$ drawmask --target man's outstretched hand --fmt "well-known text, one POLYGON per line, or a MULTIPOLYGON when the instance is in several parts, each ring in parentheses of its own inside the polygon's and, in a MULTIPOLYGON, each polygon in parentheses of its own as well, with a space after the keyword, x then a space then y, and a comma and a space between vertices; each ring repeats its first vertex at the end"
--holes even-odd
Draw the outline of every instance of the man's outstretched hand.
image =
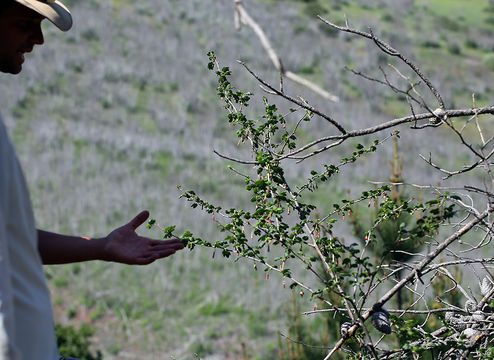
POLYGON ((178 250, 185 248, 179 239, 167 240, 155 240, 139 236, 135 231, 138 227, 146 221, 149 216, 149 211, 144 211, 139 214, 127 224, 111 232, 107 237, 101 238, 94 238, 62 235, 41 230, 38 230, 38 248, 43 264, 61 264, 95 260, 103 260, 138 265, 146 265, 158 259, 172 255, 178 250))
POLYGON ((104 239, 105 243, 104 248, 105 258, 104 260, 128 264, 139 265, 144 265, 149 264, 158 259, 167 257, 184 248, 184 246, 179 239, 165 240, 155 240, 139 236, 135 230, 147 220, 149 216, 149 211, 143 211, 125 225, 114 230, 104 239))

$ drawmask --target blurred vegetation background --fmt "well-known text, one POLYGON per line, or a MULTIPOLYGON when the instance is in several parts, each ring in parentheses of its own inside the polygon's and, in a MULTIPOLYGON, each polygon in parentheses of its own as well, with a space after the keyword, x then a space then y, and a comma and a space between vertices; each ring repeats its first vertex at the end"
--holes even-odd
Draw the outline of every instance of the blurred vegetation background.
MULTIPOLYGON (((278 82, 278 76, 255 35, 246 27, 236 32, 231 0, 100 0, 66 0, 76 21, 70 33, 61 33, 49 24, 44 24, 45 45, 27 55, 23 73, 17 77, 2 75, 0 106, 24 167, 31 192, 39 228, 70 234, 101 236, 130 219, 141 209, 148 209, 161 225, 175 225, 203 237, 216 236, 214 223, 179 199, 176 184, 191 188, 217 203, 236 205, 246 202, 242 181, 229 176, 226 164, 212 153, 213 149, 239 157, 246 154, 237 146, 215 93, 215 78, 206 70, 207 52, 214 49, 221 63, 233 69, 233 81, 239 88, 261 94, 256 82, 234 61, 239 58, 273 84, 278 82)), ((283 288, 281 278, 266 279, 264 272, 253 271, 251 264, 211 258, 212 252, 197 248, 142 268, 99 262, 45 267, 51 290, 57 323, 79 329, 84 322, 92 328, 92 349, 101 351, 104 359, 278 359, 303 350, 288 347, 282 334, 307 333, 319 342, 331 331, 323 319, 291 315, 314 308, 314 303, 283 288)), ((379 75, 378 65, 385 66, 391 60, 383 57, 372 43, 333 31, 314 17, 319 14, 341 24, 345 13, 353 27, 372 28, 376 33, 418 63, 444 95, 447 108, 472 107, 472 92, 478 106, 491 104, 494 93, 494 5, 492 1, 430 0, 351 0, 244 0, 244 5, 269 36, 286 69, 302 74, 341 98, 340 103, 328 103, 307 90, 287 82, 284 90, 303 97, 352 128, 370 125, 381 119, 403 116, 410 111, 405 101, 398 101, 388 89, 354 76, 344 66, 379 75)), ((469 162, 469 154, 453 153, 453 139, 439 128, 433 132, 403 133, 400 142, 404 175, 408 181, 435 184, 441 180, 414 153, 434 153, 442 167, 457 167, 469 162)), ((388 181, 393 149, 390 142, 387 151, 345 171, 328 189, 326 198, 317 199, 322 208, 332 200, 345 197, 348 189, 355 193, 369 181, 388 181)), ((323 122, 313 121, 304 136, 309 140, 327 131, 323 122)), ((290 175, 305 177, 318 164, 310 159, 290 175)), ((262 112, 260 100, 249 111, 252 117, 262 112)), ((340 231, 350 239, 354 236, 351 224, 340 231)), ((346 147, 322 156, 339 158, 346 147)), ((160 233, 142 229, 142 235, 160 237, 160 233)))

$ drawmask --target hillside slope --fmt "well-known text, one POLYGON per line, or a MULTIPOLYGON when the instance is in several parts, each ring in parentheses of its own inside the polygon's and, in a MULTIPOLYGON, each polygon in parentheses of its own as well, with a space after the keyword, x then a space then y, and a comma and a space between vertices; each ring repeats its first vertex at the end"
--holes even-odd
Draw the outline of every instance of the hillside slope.
MULTIPOLYGON (((237 145, 216 95, 214 76, 206 68, 208 50, 215 50, 220 61, 234 70, 233 80, 239 87, 262 94, 254 80, 234 61, 239 58, 274 84, 278 76, 260 43, 248 27, 234 31, 233 0, 137 1, 124 0, 69 1, 75 20, 74 29, 65 35, 45 23, 46 44, 27 56, 24 73, 16 77, 2 75, 0 106, 26 171, 39 227, 53 231, 94 236, 103 235, 146 207, 162 225, 174 224, 204 236, 216 236, 214 224, 178 198, 177 184, 197 190, 211 199, 231 205, 243 203, 242 180, 230 177, 223 161, 213 155, 213 148, 239 157, 247 154, 237 145)), ((58 321, 73 323, 88 321, 97 327, 96 346, 104 351, 106 359, 192 359, 195 353, 207 359, 239 359, 244 342, 248 353, 262 359, 276 358, 277 330, 287 325, 282 319, 290 291, 279 292, 281 279, 264 280, 264 274, 251 271, 250 265, 214 259, 208 251, 195 250, 141 269, 100 263, 47 267, 58 321)), ((250 0, 243 3, 270 37, 286 68, 302 74, 341 98, 340 103, 329 103, 295 84, 286 83, 286 91, 310 99, 313 104, 340 119, 350 128, 373 124, 380 119, 398 117, 410 110, 388 90, 363 81, 344 69, 346 64, 375 75, 388 63, 371 43, 333 32, 315 18, 316 13, 340 23, 346 14, 354 27, 372 26, 375 32, 419 63, 445 96, 448 108, 471 106, 471 93, 476 92, 477 105, 492 103, 494 72, 494 7, 486 1, 437 0, 375 1, 371 7, 367 1, 300 1, 250 0)), ((451 142, 440 128, 416 138, 410 130, 401 135, 407 181, 433 183, 440 180, 415 154, 435 152, 443 166, 457 166, 468 162, 468 154, 452 154, 451 142)), ((369 180, 385 180, 392 151, 391 145, 381 157, 371 157, 354 170, 344 171, 328 197, 341 195, 349 187, 358 189, 369 180)), ((309 140, 326 131, 325 124, 316 120, 306 135, 309 140)), ((262 112, 261 100, 250 110, 252 117, 262 112)), ((314 161, 303 165, 305 178, 314 161)), ((340 159, 341 149, 328 159, 340 159)))

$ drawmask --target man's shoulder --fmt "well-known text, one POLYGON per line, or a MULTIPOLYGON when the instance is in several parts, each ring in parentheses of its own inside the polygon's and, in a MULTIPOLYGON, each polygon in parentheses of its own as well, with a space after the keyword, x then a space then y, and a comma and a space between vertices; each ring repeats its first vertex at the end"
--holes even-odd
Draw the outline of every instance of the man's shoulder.
POLYGON ((11 147, 10 141, 4 121, 0 110, 0 147, 1 151, 0 152, 0 156, 5 157, 2 155, 7 155, 6 151, 11 147))
POLYGON ((17 160, 14 147, 11 142, 6 126, 0 112, 0 182, 4 182, 7 176, 12 175, 13 165, 17 160))
POLYGON ((8 138, 6 127, 4 121, 1 110, 0 111, 0 138, 2 141, 3 143, 3 138, 8 138))

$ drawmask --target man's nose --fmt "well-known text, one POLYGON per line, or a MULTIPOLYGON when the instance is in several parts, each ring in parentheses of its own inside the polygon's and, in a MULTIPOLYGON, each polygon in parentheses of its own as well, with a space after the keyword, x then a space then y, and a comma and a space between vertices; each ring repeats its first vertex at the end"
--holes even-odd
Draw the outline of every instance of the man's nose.
POLYGON ((35 44, 40 45, 44 44, 44 38, 43 33, 41 27, 41 25, 38 25, 34 30, 31 39, 34 43, 35 44))

